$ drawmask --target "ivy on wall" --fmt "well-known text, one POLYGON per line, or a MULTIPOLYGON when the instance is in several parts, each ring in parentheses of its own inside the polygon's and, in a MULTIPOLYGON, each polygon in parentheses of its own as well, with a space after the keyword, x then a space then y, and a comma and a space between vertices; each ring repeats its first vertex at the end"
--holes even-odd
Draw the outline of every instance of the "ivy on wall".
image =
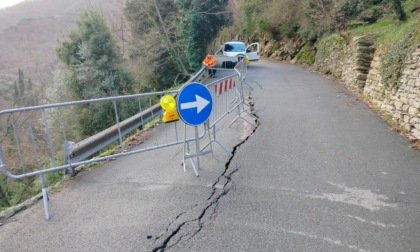
POLYGON ((412 29, 400 37, 391 47, 388 51, 381 55, 381 64, 379 68, 383 83, 386 87, 391 88, 398 88, 400 84, 399 80, 402 75, 407 57, 413 51, 412 38, 414 29, 412 29))

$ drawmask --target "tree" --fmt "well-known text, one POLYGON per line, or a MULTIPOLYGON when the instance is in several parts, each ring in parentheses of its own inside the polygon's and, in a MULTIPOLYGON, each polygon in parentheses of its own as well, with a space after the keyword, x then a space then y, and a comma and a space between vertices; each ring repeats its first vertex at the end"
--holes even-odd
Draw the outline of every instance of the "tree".
POLYGON ((201 60, 205 57, 207 45, 215 38, 220 28, 228 22, 228 16, 225 12, 228 1, 213 1, 191 0, 176 0, 175 3, 178 9, 178 17, 180 40, 180 48, 186 55, 187 60, 192 71, 198 70, 201 66, 201 60))
POLYGON ((28 78, 27 85, 27 87, 28 91, 32 91, 33 85, 31 78, 28 78))
POLYGON ((255 34, 259 34, 263 31, 258 27, 258 24, 261 24, 260 19, 262 11, 262 5, 261 7, 262 1, 260 0, 243 0, 240 6, 240 11, 236 17, 236 23, 240 28, 241 32, 245 35, 251 36, 255 34))
MULTIPOLYGON (((20 162, 15 162, 23 157, 19 153, 19 149, 30 145, 26 140, 25 142, 23 134, 19 134, 18 130, 27 126, 27 122, 32 119, 33 113, 29 113, 17 112, 0 118, 0 142, 3 146, 5 150, 6 159, 11 160, 8 169, 13 173, 20 173, 25 169, 31 169, 33 166, 26 164, 24 165, 20 162), (18 141, 17 137, 21 137, 18 141), (20 144, 20 148, 16 146, 20 144)), ((13 180, 2 174, 0 174, 0 210, 9 206, 18 204, 29 197, 35 188, 35 177, 29 179, 13 180)), ((24 107, 37 105, 36 95, 32 87, 32 82, 30 78, 25 84, 23 70, 18 69, 18 80, 14 81, 12 90, 10 92, 13 98, 13 107, 24 107)))
POLYGON ((18 87, 16 81, 14 81, 14 91, 13 96, 14 102, 16 105, 19 96, 19 92, 18 87))
POLYGON ((140 1, 132 0, 127 0, 125 8, 125 15, 130 25, 132 33, 132 44, 130 50, 130 58, 135 68, 139 78, 144 82, 142 91, 162 90, 168 88, 174 81, 175 77, 179 74, 187 75, 189 73, 186 67, 187 63, 182 55, 177 44, 178 35, 176 26, 177 10, 173 0, 159 0, 161 1, 149 0, 140 1))
POLYGON ((220 27, 225 24, 225 16, 224 9, 227 4, 227 0, 216 1, 202 0, 145 0, 141 1, 131 0, 126 1, 125 14, 130 24, 133 38, 133 41, 130 53, 130 57, 133 63, 137 67, 136 71, 142 80, 146 82, 145 86, 147 91, 154 90, 161 90, 167 88, 176 80, 178 75, 182 75, 187 76, 201 66, 201 62, 205 55, 207 47, 216 35, 220 27))
POLYGON ((19 96, 23 96, 25 92, 25 88, 24 75, 22 70, 20 68, 18 71, 18 84, 19 96))
POLYGON ((402 7, 402 5, 401 0, 392 0, 392 4, 395 14, 396 12, 397 18, 401 21, 407 20, 406 19, 406 14, 402 7))
MULTIPOLYGON (((117 45, 103 17, 97 12, 93 10, 86 10, 82 14, 76 24, 76 28, 69 33, 67 40, 60 42, 56 50, 58 57, 65 65, 65 71, 62 73, 66 78, 56 78, 61 81, 65 81, 64 85, 70 90, 71 98, 76 100, 97 98, 107 96, 112 96, 131 93, 133 89, 134 79, 128 71, 123 69, 122 65, 123 61, 117 45)), ((112 106, 101 105, 90 105, 82 109, 82 113, 78 114, 83 135, 90 135, 106 128, 115 123, 112 106)))
POLYGON ((76 29, 70 32, 67 40, 60 43, 57 49, 58 58, 65 64, 66 70, 74 73, 74 78, 70 84, 75 99, 89 99, 95 95, 85 91, 93 89, 100 91, 98 95, 109 95, 122 93, 122 88, 133 83, 123 83, 124 79, 120 75, 121 70, 118 65, 122 63, 122 58, 115 42, 102 16, 98 13, 92 10, 88 10, 83 13, 77 23, 76 29))
POLYGON ((302 25, 302 20, 304 19, 304 15, 302 15, 303 4, 303 0, 283 0, 281 1, 273 1, 264 7, 261 11, 261 17, 264 21, 266 30, 273 38, 278 39, 285 37, 291 38, 296 37, 299 35, 297 32, 302 25))

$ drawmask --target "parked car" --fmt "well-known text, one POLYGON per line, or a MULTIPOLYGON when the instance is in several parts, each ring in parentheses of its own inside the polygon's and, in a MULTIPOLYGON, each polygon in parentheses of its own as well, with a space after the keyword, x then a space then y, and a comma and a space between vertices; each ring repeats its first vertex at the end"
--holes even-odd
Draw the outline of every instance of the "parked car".
POLYGON ((220 48, 218 52, 216 52, 216 55, 221 55, 231 57, 236 57, 236 60, 226 61, 224 63, 224 67, 229 68, 233 68, 237 63, 239 61, 245 57, 246 56, 248 56, 249 61, 257 61, 259 60, 259 56, 260 46, 258 42, 257 43, 253 43, 247 46, 246 46, 244 42, 238 41, 229 41, 224 43, 224 45, 220 48))
POLYGON ((252 61, 257 61, 260 57, 260 43, 253 43, 245 47, 245 43, 241 41, 227 41, 229 42, 225 42, 218 52, 220 54, 231 57, 242 56, 248 56, 249 60, 252 61))

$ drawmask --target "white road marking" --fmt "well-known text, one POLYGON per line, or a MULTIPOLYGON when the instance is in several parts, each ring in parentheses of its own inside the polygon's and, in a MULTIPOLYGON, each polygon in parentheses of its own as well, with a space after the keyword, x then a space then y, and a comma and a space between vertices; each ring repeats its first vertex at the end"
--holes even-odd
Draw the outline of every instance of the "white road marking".
POLYGON ((319 199, 326 199, 330 201, 340 202, 344 203, 349 204, 360 206, 367 209, 371 211, 376 211, 380 210, 385 207, 392 208, 396 208, 398 205, 390 203, 384 202, 389 199, 387 196, 374 193, 370 190, 363 189, 352 187, 354 188, 350 188, 344 185, 331 182, 328 181, 328 183, 338 188, 343 190, 343 193, 323 193, 320 195, 308 195, 307 197, 319 199))

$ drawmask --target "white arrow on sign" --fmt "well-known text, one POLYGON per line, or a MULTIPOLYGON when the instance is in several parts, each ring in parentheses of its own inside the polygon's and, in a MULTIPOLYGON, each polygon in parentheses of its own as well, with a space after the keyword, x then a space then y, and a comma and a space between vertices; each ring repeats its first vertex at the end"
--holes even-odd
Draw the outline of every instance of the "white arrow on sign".
POLYGON ((184 103, 180 104, 182 110, 187 109, 193 108, 197 108, 197 114, 198 114, 206 107, 207 107, 209 103, 210 105, 210 101, 207 100, 203 98, 198 95, 195 95, 196 99, 196 101, 192 102, 184 103))

